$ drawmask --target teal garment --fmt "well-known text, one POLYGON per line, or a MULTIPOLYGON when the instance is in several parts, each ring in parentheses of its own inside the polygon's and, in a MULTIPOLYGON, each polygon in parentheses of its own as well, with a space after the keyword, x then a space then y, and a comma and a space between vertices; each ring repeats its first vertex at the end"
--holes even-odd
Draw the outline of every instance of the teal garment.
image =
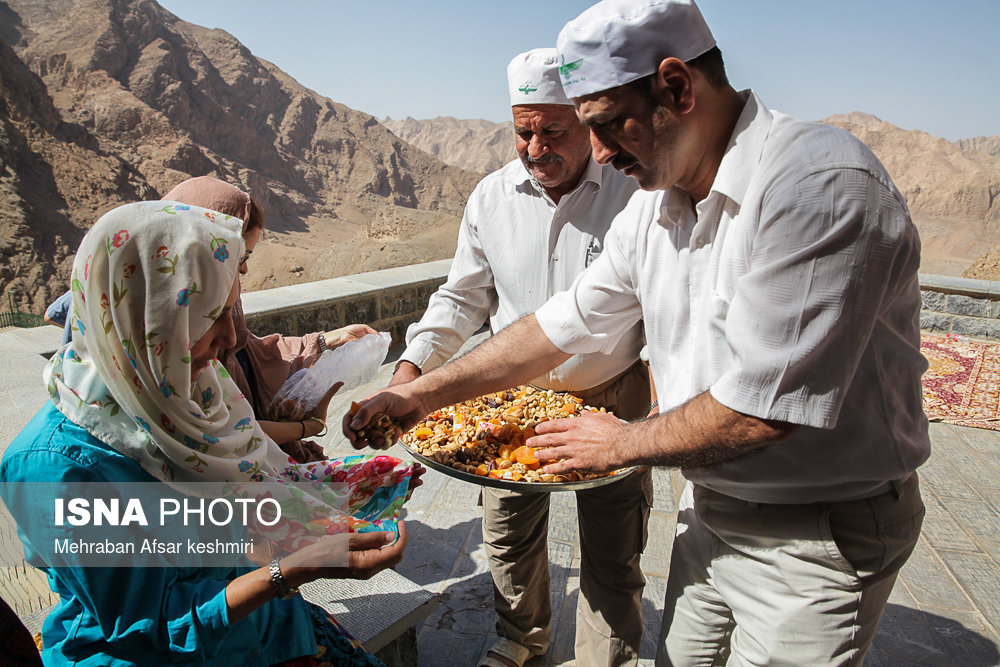
MULTIPOLYGON (((308 604, 298 597, 285 601, 275 599, 234 624, 229 624, 224 589, 229 581, 255 568, 245 556, 234 557, 232 567, 178 568, 174 567, 118 568, 94 567, 49 567, 39 560, 39 550, 32 546, 64 537, 40 509, 28 485, 0 485, 4 502, 17 521, 27 560, 45 571, 50 586, 61 598, 42 626, 43 658, 46 665, 136 665, 151 666, 184 663, 203 665, 271 665, 291 658, 316 654, 316 642, 308 604)), ((136 463, 115 451, 66 418, 49 402, 11 443, 0 462, 0 482, 157 482, 136 463)))

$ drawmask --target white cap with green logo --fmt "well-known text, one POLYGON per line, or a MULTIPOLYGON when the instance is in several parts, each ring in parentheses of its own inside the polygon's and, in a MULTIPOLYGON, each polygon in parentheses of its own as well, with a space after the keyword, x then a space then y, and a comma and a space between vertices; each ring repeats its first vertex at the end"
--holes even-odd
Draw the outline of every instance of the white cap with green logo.
POLYGON ((559 72, 559 62, 555 48, 538 48, 515 56, 508 65, 507 75, 511 106, 541 104, 573 105, 562 90, 559 72))
POLYGON ((562 85, 566 95, 575 98, 620 86, 655 72, 663 58, 674 57, 686 62, 706 52, 715 46, 716 42, 700 11, 693 0, 604 0, 586 10, 562 29, 557 40, 562 85))

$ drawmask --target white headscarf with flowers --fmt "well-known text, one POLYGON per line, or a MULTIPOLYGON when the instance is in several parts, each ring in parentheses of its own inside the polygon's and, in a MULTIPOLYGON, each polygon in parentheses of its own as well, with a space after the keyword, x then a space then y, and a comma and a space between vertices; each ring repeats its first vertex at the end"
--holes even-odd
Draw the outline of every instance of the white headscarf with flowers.
POLYGON ((261 479, 285 468, 290 461, 253 420, 252 409, 217 359, 192 383, 190 349, 218 317, 232 289, 244 249, 241 219, 204 209, 171 202, 156 201, 124 205, 104 215, 84 237, 74 263, 71 284, 73 295, 73 340, 52 358, 44 376, 56 408, 97 438, 137 462, 154 477, 167 482, 235 482, 261 479))

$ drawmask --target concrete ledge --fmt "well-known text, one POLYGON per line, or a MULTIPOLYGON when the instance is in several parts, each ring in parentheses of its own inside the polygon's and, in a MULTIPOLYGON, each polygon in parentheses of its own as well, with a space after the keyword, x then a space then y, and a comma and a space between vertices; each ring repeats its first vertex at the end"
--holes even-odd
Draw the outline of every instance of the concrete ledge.
POLYGON ((918 274, 921 290, 925 290, 950 294, 962 294, 981 297, 989 296, 1000 299, 1000 282, 929 274, 918 274))
POLYGON ((922 304, 920 323, 922 329, 934 332, 959 334, 996 340, 1000 340, 1000 282, 932 275, 919 274, 922 304))
POLYGON ((278 332, 294 335, 333 329, 352 323, 364 323, 391 333, 395 344, 403 343, 406 328, 423 314, 429 297, 446 278, 452 260, 441 260, 432 262, 247 293, 243 297, 244 310, 248 325, 254 331, 263 333, 278 332))

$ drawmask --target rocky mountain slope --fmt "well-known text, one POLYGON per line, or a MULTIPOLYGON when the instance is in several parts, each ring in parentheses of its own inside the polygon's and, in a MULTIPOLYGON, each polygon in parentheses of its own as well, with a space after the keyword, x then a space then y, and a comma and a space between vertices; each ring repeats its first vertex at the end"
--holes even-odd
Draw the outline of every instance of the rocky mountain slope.
POLYGON ((922 235, 922 272, 959 276, 975 261, 1000 241, 1000 158, 975 148, 1000 141, 1000 136, 954 143, 919 131, 903 130, 868 114, 855 112, 826 118, 823 122, 846 129, 868 145, 884 164, 898 187, 906 198, 913 218, 922 235))
POLYGON ((22 307, 36 312, 65 288, 73 252, 84 231, 102 211, 124 202, 156 197, 190 175, 212 174, 240 185, 261 201, 269 220, 269 238, 255 255, 246 289, 311 280, 450 256, 464 202, 480 176, 445 164, 394 136, 373 118, 307 90, 270 63, 255 57, 230 34, 185 23, 152 0, 5 0, 0 7, 0 290, 18 290, 22 307))
POLYGON ((400 121, 385 119, 381 123, 403 140, 435 156, 448 164, 479 173, 490 173, 517 157, 514 145, 513 122, 496 123, 480 119, 457 119, 450 117, 439 117, 427 120, 418 120, 409 117, 400 121))

